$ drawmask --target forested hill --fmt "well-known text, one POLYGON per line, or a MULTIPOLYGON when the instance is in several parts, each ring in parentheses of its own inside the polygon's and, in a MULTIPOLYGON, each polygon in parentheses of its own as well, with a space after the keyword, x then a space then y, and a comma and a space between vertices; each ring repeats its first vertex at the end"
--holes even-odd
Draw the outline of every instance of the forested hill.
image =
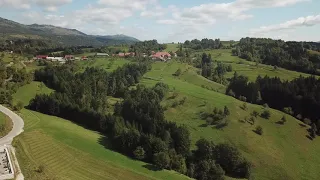
POLYGON ((320 43, 312 42, 286 42, 282 40, 276 40, 261 38, 242 38, 236 48, 232 50, 233 55, 235 55, 247 60, 270 65, 282 67, 291 70, 307 73, 311 74, 320 75, 320 54, 311 52, 320 52, 320 43))
POLYGON ((131 37, 123 35, 105 36, 96 36, 88 35, 75 29, 70 29, 48 25, 40 25, 36 24, 28 25, 21 24, 7 19, 0 18, 0 43, 9 40, 26 39, 43 40, 48 44, 52 46, 96 46, 111 45, 128 44, 132 44, 139 41, 138 39, 131 37))

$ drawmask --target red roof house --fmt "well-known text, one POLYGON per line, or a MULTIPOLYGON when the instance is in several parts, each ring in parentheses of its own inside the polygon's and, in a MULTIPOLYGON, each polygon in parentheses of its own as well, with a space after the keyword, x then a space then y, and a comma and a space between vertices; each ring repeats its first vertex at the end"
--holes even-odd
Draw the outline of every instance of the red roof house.
POLYGON ((153 60, 154 59, 159 59, 165 61, 168 59, 171 59, 171 54, 167 52, 158 52, 156 53, 151 56, 153 60))
POLYGON ((72 55, 65 55, 64 59, 65 58, 67 60, 74 60, 74 56, 72 55))
POLYGON ((48 55, 38 55, 37 54, 36 59, 40 60, 40 59, 44 60, 42 59, 47 59, 48 55))

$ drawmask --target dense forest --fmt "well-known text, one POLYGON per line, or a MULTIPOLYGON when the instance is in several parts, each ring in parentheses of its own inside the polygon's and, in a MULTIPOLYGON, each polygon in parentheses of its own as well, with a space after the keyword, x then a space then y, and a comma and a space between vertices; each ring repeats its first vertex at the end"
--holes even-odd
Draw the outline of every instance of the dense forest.
POLYGON ((183 47, 185 48, 189 48, 194 50, 209 49, 219 49, 224 46, 222 44, 220 41, 220 39, 215 39, 215 40, 205 38, 207 39, 202 39, 201 41, 197 39, 192 40, 190 41, 188 40, 183 43, 183 47))
POLYGON ((229 86, 227 89, 227 94, 234 96, 238 98, 242 96, 246 98, 247 102, 260 104, 267 103, 271 107, 285 112, 286 113, 296 117, 301 120, 302 120, 307 124, 311 125, 310 134, 312 138, 316 138, 316 134, 320 134, 320 111, 319 113, 320 105, 320 80, 312 76, 310 77, 300 77, 294 80, 290 81, 286 81, 282 82, 279 77, 271 78, 267 76, 263 78, 259 76, 255 82, 249 82, 247 77, 243 76, 240 76, 235 73, 233 78, 232 78, 229 86))
POLYGON ((242 38, 236 48, 232 50, 233 55, 235 55, 247 60, 270 65, 282 67, 287 69, 311 74, 320 75, 320 55, 315 53, 309 53, 310 50, 316 51, 320 51, 320 43, 306 42, 286 42, 282 40, 277 40, 258 38, 242 38))
POLYGON ((249 162, 243 158, 237 149, 227 144, 215 144, 206 140, 202 139, 197 142, 195 151, 191 151, 190 131, 184 126, 179 126, 174 123, 167 121, 164 116, 164 111, 160 103, 169 90, 168 86, 162 83, 157 84, 151 88, 147 88, 141 85, 136 85, 139 81, 144 73, 150 68, 148 64, 141 63, 126 65, 111 73, 95 68, 88 68, 82 73, 76 73, 72 66, 66 65, 59 67, 55 67, 49 66, 41 70, 35 71, 35 79, 44 83, 56 91, 50 95, 38 95, 29 103, 29 108, 43 113, 58 116, 72 121, 93 130, 99 131, 106 135, 113 149, 136 159, 151 163, 161 169, 172 169, 176 171, 201 180, 218 179, 223 179, 225 174, 234 177, 247 178, 250 176, 251 166, 249 162), (109 96, 118 97, 121 99, 113 107, 106 101, 109 96))

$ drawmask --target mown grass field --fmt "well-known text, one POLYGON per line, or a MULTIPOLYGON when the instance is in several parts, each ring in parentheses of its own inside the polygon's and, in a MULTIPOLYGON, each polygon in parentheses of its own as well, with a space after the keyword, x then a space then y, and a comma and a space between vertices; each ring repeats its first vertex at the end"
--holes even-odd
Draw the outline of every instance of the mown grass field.
POLYGON ((95 67, 104 69, 110 72, 111 72, 120 67, 126 64, 130 63, 130 61, 128 59, 115 57, 108 57, 106 58, 95 58, 92 60, 83 61, 79 61, 78 63, 81 69, 81 70, 85 70, 85 68, 90 67, 95 67))
MULTIPOLYGON (((255 62, 247 61, 236 56, 232 56, 231 51, 230 49, 220 49, 216 50, 204 51, 208 54, 211 54, 213 60, 214 60, 228 64, 232 64, 233 72, 231 72, 227 73, 226 77, 228 78, 232 77, 235 71, 240 75, 244 75, 248 77, 250 81, 255 81, 257 76, 259 75, 263 77, 264 76, 268 75, 270 77, 278 77, 283 80, 292 80, 300 76, 300 75, 305 76, 311 76, 308 74, 302 73, 294 71, 287 70, 279 67, 276 69, 272 66, 268 65, 260 64, 257 66, 255 62)), ((197 52, 193 54, 199 55, 202 55, 203 52, 197 52)))
POLYGON ((12 127, 12 122, 9 118, 9 117, 4 114, 1 111, 0 114, 0 137, 2 137, 9 133, 11 131, 12 127))
MULTIPOLYGON (((148 169, 146 163, 134 160, 105 148, 100 142, 104 137, 98 133, 88 130, 69 121, 59 118, 46 115, 25 109, 23 109, 20 114, 25 122, 24 132, 15 139, 14 146, 16 147, 18 159, 24 175, 26 179, 72 179, 76 180, 109 179, 133 179, 141 180, 154 179, 189 179, 172 171, 153 171, 148 169)), ((15 101, 21 101, 27 104, 33 96, 39 93, 49 93, 52 91, 36 82, 34 82, 19 89, 14 97, 15 101)))
POLYGON ((175 44, 170 43, 166 44, 167 46, 167 48, 163 51, 170 52, 171 51, 172 52, 176 52, 179 48, 179 44, 173 43, 175 44))
MULTIPOLYGON (((243 110, 239 107, 243 105, 243 102, 210 89, 202 87, 207 86, 207 82, 200 76, 195 73, 190 75, 191 68, 187 71, 183 70, 184 73, 179 77, 172 76, 178 68, 184 69, 188 69, 187 65, 176 62, 163 63, 162 61, 154 63, 152 71, 148 72, 141 83, 151 87, 158 82, 163 82, 169 85, 172 91, 180 94, 174 99, 167 98, 162 104, 168 108, 165 113, 167 120, 176 122, 187 126, 191 132, 192 141, 193 145, 199 138, 203 137, 211 140, 216 143, 225 142, 235 145, 242 153, 245 157, 253 163, 253 175, 254 179, 264 180, 277 179, 294 179, 298 180, 303 179, 319 179, 320 175, 319 169, 320 157, 317 155, 320 150, 320 138, 312 141, 307 138, 307 128, 299 121, 292 117, 287 116, 287 123, 280 125, 278 123, 284 114, 282 112, 270 109, 272 115, 269 120, 258 117, 254 126, 244 121, 246 117, 250 118, 250 114, 254 109, 260 113, 264 110, 262 106, 248 104, 248 110, 243 110), (212 112, 214 106, 221 109, 227 105, 232 114, 228 117, 228 126, 221 129, 211 126, 206 126, 206 122, 199 117, 202 112, 212 112), (188 98, 184 104, 174 108, 171 107, 172 103, 184 97, 188 98), (263 136, 256 135, 253 131, 257 125, 262 125, 264 132, 263 136), (188 76, 194 76, 190 79, 188 76)), ((219 85, 214 83, 210 83, 213 88, 219 89, 219 85)))

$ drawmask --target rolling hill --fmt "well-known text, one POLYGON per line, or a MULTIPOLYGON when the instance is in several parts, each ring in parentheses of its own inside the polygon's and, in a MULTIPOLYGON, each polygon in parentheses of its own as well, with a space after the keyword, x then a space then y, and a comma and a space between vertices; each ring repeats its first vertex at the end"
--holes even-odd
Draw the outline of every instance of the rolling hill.
POLYGON ((139 41, 138 39, 124 35, 118 35, 98 36, 88 35, 75 29, 71 29, 53 26, 51 25, 42 25, 36 24, 26 25, 22 24, 6 19, 0 18, 0 41, 8 40, 23 39, 32 39, 43 40, 53 45, 62 46, 95 46, 110 45, 127 44, 131 44, 139 41))

